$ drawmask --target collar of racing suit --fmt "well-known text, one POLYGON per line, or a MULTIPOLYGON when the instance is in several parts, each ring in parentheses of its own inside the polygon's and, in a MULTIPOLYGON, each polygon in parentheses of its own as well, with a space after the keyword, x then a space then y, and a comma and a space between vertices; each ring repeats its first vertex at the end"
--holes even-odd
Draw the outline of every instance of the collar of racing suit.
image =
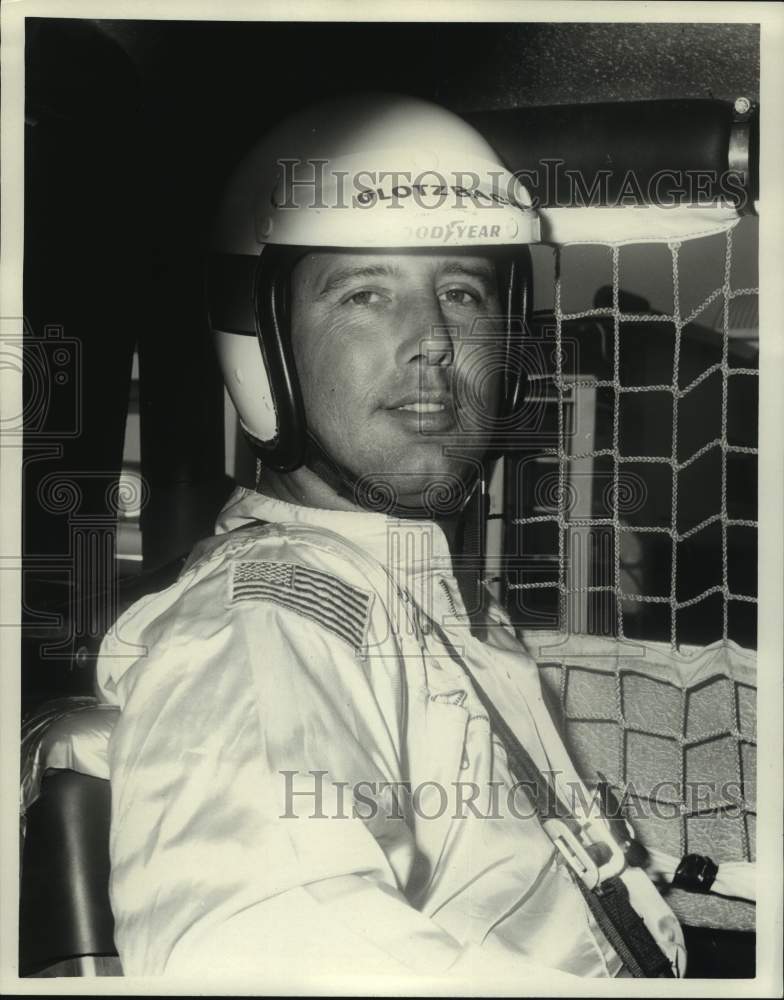
MULTIPOLYGON (((290 523, 307 525, 328 530, 348 539, 381 564, 402 588, 412 594, 417 603, 429 613, 468 621, 469 617, 454 572, 452 556, 444 530, 434 520, 400 519, 381 513, 358 511, 339 511, 307 507, 272 498, 244 487, 238 487, 226 503, 216 521, 215 534, 219 535, 249 526, 256 520, 276 524, 290 523)), ((498 624, 510 624, 501 608, 494 603, 487 613, 498 624)))

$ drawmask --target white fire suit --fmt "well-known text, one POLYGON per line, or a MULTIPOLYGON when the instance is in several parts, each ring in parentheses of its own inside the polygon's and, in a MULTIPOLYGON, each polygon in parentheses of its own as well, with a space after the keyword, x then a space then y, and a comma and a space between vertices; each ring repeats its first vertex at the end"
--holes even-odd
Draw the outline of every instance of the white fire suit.
MULTIPOLYGON (((135 604, 103 643, 98 684, 105 699, 122 707, 109 750, 112 789, 111 890, 118 949, 126 974, 251 975, 284 981, 293 971, 310 976, 315 989, 331 974, 445 976, 469 988, 492 969, 515 979, 547 969, 582 976, 615 976, 621 965, 521 788, 515 792, 505 755, 461 661, 466 663, 540 768, 576 785, 578 779, 543 702, 537 670, 498 607, 491 606, 486 641, 471 635, 443 531, 431 522, 393 520, 385 515, 306 509, 239 488, 219 517, 216 537, 198 544, 176 584, 135 604)), ((672 960, 685 965, 678 922, 642 872, 632 871, 627 882, 637 909, 672 960)))

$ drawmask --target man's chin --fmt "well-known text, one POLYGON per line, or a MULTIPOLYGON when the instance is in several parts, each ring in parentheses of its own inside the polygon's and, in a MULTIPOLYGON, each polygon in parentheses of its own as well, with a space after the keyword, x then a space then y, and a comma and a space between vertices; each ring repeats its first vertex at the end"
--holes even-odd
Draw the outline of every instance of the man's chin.
POLYGON ((392 514, 396 516, 437 519, 453 517, 460 513, 471 497, 482 469, 464 463, 450 463, 442 466, 420 471, 404 471, 390 470, 362 475, 355 481, 356 504, 364 509, 392 514))

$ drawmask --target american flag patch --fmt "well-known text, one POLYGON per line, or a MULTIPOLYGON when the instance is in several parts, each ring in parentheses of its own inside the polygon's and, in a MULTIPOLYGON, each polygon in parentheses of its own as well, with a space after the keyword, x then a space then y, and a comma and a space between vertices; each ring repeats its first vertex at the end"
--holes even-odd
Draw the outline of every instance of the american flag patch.
POLYGON ((327 628, 357 651, 365 645, 372 593, 357 588, 330 574, 296 564, 253 560, 234 563, 231 598, 233 602, 259 600, 267 600, 294 611, 327 628))

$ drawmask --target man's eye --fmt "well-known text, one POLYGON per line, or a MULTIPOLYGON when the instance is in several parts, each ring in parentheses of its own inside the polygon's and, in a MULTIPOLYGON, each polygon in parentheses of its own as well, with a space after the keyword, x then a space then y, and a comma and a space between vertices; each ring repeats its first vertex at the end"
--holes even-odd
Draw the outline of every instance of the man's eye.
POLYGON ((480 301, 480 296, 476 293, 465 289, 456 288, 447 290, 440 295, 447 304, 463 306, 467 306, 475 304, 480 301))
POLYGON ((377 304, 382 299, 378 292, 371 290, 360 290, 349 296, 344 302, 359 306, 368 306, 377 304))

